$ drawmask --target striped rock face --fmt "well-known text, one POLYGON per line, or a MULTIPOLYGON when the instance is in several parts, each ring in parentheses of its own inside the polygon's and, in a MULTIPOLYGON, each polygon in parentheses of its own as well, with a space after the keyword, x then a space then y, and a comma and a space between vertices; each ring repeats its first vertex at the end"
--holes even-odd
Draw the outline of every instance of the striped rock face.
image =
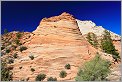
MULTIPOLYGON (((75 18, 71 15, 67 13, 66 13, 61 14, 61 15, 49 18, 42 19, 42 20, 39 25, 35 31, 33 31, 34 36, 31 36, 31 40, 30 40, 24 44, 28 49, 19 54, 21 55, 21 58, 15 61, 17 62, 13 64, 14 68, 13 70, 14 76, 13 74, 13 79, 16 80, 23 78, 30 78, 28 79, 34 81, 36 76, 41 73, 43 73, 47 75, 47 79, 49 77, 56 77, 58 81, 59 80, 71 80, 73 81, 77 74, 78 70, 79 67, 83 67, 82 66, 85 61, 88 61, 95 56, 96 50, 96 49, 92 47, 82 35, 77 25, 75 18), (65 70, 67 72, 67 76, 64 78, 60 78, 59 75, 61 70, 65 70), (65 69, 64 67, 68 62, 71 66, 71 69, 69 70, 65 69), (32 60, 28 57, 32 54, 35 57, 34 60, 32 60), (31 72, 30 68, 34 68, 36 70, 33 72, 31 72), (22 66, 22 70, 18 68, 22 66)), ((46 82, 46 79, 45 80, 46 82)))
MULTIPOLYGON (((19 39, 22 44, 21 46, 26 46, 27 48, 28 49, 21 52, 20 51, 20 46, 16 46, 18 47, 14 50, 11 49, 12 51, 6 55, 2 56, 2 58, 7 57, 8 55, 12 56, 15 53, 19 54, 17 55, 19 56, 15 59, 13 64, 7 64, 13 67, 12 73, 13 71, 13 80, 18 80, 27 79, 30 81, 35 81, 36 76, 41 73, 47 74, 46 75, 46 79, 45 77, 44 81, 47 81, 47 78, 50 77, 56 77, 58 81, 64 81, 62 80, 71 81, 75 81, 75 78, 77 74, 79 67, 83 67, 84 62, 91 60, 96 54, 96 52, 98 52, 102 55, 101 57, 108 60, 113 61, 111 54, 107 54, 95 48, 86 40, 85 35, 89 32, 91 32, 96 33, 96 34, 98 37, 102 35, 103 30, 99 30, 104 28, 96 28, 96 24, 90 21, 80 21, 76 19, 71 15, 65 12, 58 16, 54 16, 49 18, 43 18, 39 24, 39 25, 36 30, 35 30, 31 33, 27 32, 21 33, 24 35, 19 39), (65 78, 60 78, 59 75, 62 70, 66 71, 67 75, 65 78), (64 65, 69 64, 71 65, 71 69, 65 69, 64 65), (34 58, 35 59, 31 60, 30 55, 34 56, 34 58), (31 69, 31 68, 33 68, 36 70, 32 72, 31 69)), ((7 45, 5 41, 7 38, 7 41, 11 41, 13 44, 13 45, 17 45, 13 42, 16 37, 16 32, 11 32, 13 33, 9 33, 5 36, 2 36, 2 44, 7 45), (11 38, 10 36, 11 34, 11 38)), ((120 39, 118 42, 118 39, 114 39, 113 43, 115 44, 116 49, 118 49, 119 53, 121 52, 120 41, 120 39)), ((113 72, 112 73, 116 72, 119 78, 120 75, 119 64, 115 64, 114 68, 115 68, 113 72), (118 69, 117 67, 118 65, 118 69)), ((4 50, 1 51, 5 51, 5 48, 4 50)), ((118 77, 117 80, 119 79, 118 77)))

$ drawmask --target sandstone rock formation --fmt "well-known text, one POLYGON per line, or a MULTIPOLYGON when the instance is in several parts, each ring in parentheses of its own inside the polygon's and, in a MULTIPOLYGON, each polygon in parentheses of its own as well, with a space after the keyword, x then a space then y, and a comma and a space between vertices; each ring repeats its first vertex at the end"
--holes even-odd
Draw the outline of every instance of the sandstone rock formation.
MULTIPOLYGON (((103 32, 105 29, 101 26, 96 26, 96 24, 94 22, 90 21, 83 21, 76 19, 77 22, 80 30, 83 35, 90 33, 88 32, 93 32, 95 34, 99 37, 101 37, 103 33, 103 32)), ((116 40, 120 41, 121 40, 120 36, 108 30, 110 32, 111 36, 112 39, 118 41, 116 40)), ((107 29, 106 28, 106 30, 107 30, 107 29)))
MULTIPOLYGON (((96 54, 97 51, 103 55, 102 57, 112 61, 112 57, 110 56, 105 57, 104 53, 96 49, 85 39, 84 34, 87 34, 92 28, 93 27, 95 27, 95 23, 94 23, 87 21, 85 27, 85 24, 80 24, 79 20, 77 20, 71 15, 65 12, 61 14, 62 15, 42 19, 39 25, 36 30, 31 33, 28 33, 23 36, 20 40, 23 44, 24 47, 25 45, 28 49, 24 51, 20 52, 21 51, 16 50, 10 53, 10 55, 13 55, 13 53, 17 53, 19 58, 15 59, 14 63, 10 64, 10 66, 13 66, 13 71, 12 69, 13 75, 13 80, 27 79, 28 77, 29 81, 34 81, 36 76, 41 73, 43 73, 47 75, 46 79, 43 81, 46 81, 48 77, 56 77, 58 81, 69 80, 74 81, 78 71, 78 68, 83 66, 84 62, 88 61, 93 58, 96 54), (64 78, 60 78, 59 75, 60 71, 61 71, 64 70, 67 72, 67 76, 64 78), (68 63, 71 65, 71 69, 68 70, 63 67, 68 63), (34 59, 32 60, 28 57, 31 55, 35 56, 34 57, 34 59), (30 68, 34 68, 35 70, 33 73, 30 68), (86 30, 87 27, 88 32, 86 30)), ((120 49, 119 43, 114 43, 117 44, 117 48, 120 49)))
MULTIPOLYGON (((91 32, 95 34, 96 34, 98 40, 100 40, 102 37, 105 29, 106 30, 108 29, 106 29, 101 26, 96 26, 96 24, 94 22, 86 20, 87 21, 83 21, 76 19, 78 26, 80 30, 80 31, 85 38, 89 32, 91 32)), ((112 41, 113 39, 113 44, 114 44, 116 49, 117 49, 120 54, 121 52, 121 39, 120 35, 119 35, 108 30, 109 31, 111 35, 112 41)))
POLYGON ((32 36, 32 39, 24 44, 24 45, 28 47, 29 48, 21 53, 19 53, 21 57, 21 58, 15 61, 17 62, 13 64, 14 68, 13 71, 14 75, 13 76, 15 80, 22 78, 26 78, 29 77, 31 81, 32 80, 35 80, 35 77, 40 73, 44 73, 48 76, 46 77, 55 77, 59 80, 74 80, 74 78, 76 75, 79 67, 81 67, 86 60, 90 60, 90 58, 94 57, 95 53, 96 53, 96 49, 91 46, 90 45, 85 39, 80 32, 75 20, 72 16, 67 13, 65 13, 61 14, 61 15, 53 17, 47 19, 43 19, 40 23, 40 24, 35 31, 33 31, 34 36, 32 36), (61 71, 64 70, 68 73, 66 78, 60 78, 59 75, 60 71, 61 71), (71 65, 71 70, 67 70, 63 67, 68 63, 71 65), (34 60, 30 60, 29 55, 31 54, 35 56, 34 60), (32 66, 35 70, 33 73, 29 70, 32 66), (22 68, 20 71, 19 67, 22 66, 22 68), (89 50, 89 54, 88 52, 89 50), (25 72, 26 70, 26 74, 25 72))

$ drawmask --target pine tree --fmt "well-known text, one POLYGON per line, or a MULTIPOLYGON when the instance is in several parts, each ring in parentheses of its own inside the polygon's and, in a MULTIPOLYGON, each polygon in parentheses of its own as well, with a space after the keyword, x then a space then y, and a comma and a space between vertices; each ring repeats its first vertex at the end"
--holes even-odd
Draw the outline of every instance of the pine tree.
POLYGON ((97 36, 93 33, 92 32, 93 40, 93 46, 97 48, 98 46, 97 36))
POLYGON ((105 30, 103 35, 103 39, 101 41, 101 47, 104 52, 110 54, 112 54, 112 56, 115 60, 116 62, 119 58, 120 60, 120 58, 119 54, 115 48, 115 46, 113 45, 111 37, 110 32, 109 32, 106 30, 105 30))
POLYGON ((86 39, 87 37, 88 42, 96 48, 98 47, 98 45, 97 36, 93 33, 88 33, 86 39))
POLYGON ((90 34, 91 33, 88 33, 86 39, 87 37, 88 42, 92 45, 92 38, 90 34))

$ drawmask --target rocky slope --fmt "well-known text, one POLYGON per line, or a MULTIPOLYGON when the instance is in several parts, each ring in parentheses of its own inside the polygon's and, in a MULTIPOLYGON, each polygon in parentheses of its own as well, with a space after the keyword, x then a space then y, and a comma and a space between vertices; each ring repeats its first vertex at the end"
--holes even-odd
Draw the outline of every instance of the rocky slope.
MULTIPOLYGON (((93 32, 95 34, 99 37, 101 37, 104 32, 102 31, 106 30, 108 29, 106 29, 101 26, 96 26, 96 24, 94 22, 90 21, 83 21, 76 19, 77 22, 80 30, 83 35, 90 33, 88 32, 93 32)), ((120 35, 114 33, 108 30, 110 32, 111 36, 112 39, 118 41, 116 40, 120 41, 121 37, 120 39, 120 35)))
POLYGON ((93 57, 96 51, 82 36, 81 32, 79 30, 75 20, 71 15, 67 13, 64 13, 59 16, 53 17, 46 19, 42 19, 42 20, 36 30, 32 32, 35 34, 30 41, 23 44, 29 48, 21 53, 20 53, 22 58, 16 61, 16 62, 14 65, 13 63, 14 67, 13 71, 14 75, 13 74, 14 79, 27 78, 28 76, 30 80, 34 80, 36 76, 40 73, 43 73, 47 75, 47 77, 55 77, 59 80, 74 80, 74 78, 76 75, 78 70, 75 70, 82 65, 85 60, 88 60, 93 57), (67 77, 63 78, 63 79, 59 77, 59 72, 65 69, 68 74, 67 73, 67 77), (64 67, 68 62, 71 66, 71 70, 66 70, 64 67), (34 60, 30 60, 29 55, 31 54, 35 56, 34 60), (32 66, 35 70, 33 73, 29 70, 32 66), (21 72, 19 68, 21 66, 23 67, 21 72), (89 54, 90 52, 91 54, 90 56, 89 54), (26 73, 23 72, 27 71, 26 72, 26 73), (89 49, 89 53, 88 52, 89 49))
POLYGON ((98 41, 99 40, 102 38, 104 31, 105 30, 109 31, 111 35, 112 41, 113 39, 113 43, 120 54, 121 51, 121 39, 120 35, 117 34, 112 32, 113 31, 110 31, 106 29, 101 26, 95 26, 97 25, 93 22, 89 20, 88 22, 88 20, 84 21, 83 21, 76 19, 78 26, 80 30, 80 31, 85 38, 89 32, 90 32, 94 33, 97 37, 98 41))
MULTIPOLYGON (((83 67, 81 66, 85 63, 84 62, 88 61, 94 57, 96 53, 97 52, 101 53, 103 58, 105 58, 112 61, 113 60, 111 56, 109 55, 105 56, 106 53, 104 53, 96 49, 85 39, 84 34, 86 34, 81 31, 84 29, 81 29, 79 23, 77 24, 78 21, 71 15, 65 12, 61 14, 62 15, 42 19, 39 25, 36 30, 31 33, 25 33, 24 36, 19 39, 21 41, 22 45, 18 46, 17 47, 14 51, 13 49, 10 53, 6 53, 11 56, 15 53, 19 54, 18 55, 18 56, 15 60, 14 58, 14 63, 8 65, 13 66, 13 71, 12 69, 13 75, 13 80, 27 79, 30 81, 34 81, 36 76, 41 73, 42 73, 46 74, 47 78, 43 81, 46 81, 48 77, 56 77, 58 81, 69 80, 74 81, 74 77, 76 77, 78 70, 79 67, 83 67), (64 70, 67 72, 67 76, 64 78, 60 78, 59 75, 60 71, 61 71, 64 70), (21 52, 20 53, 19 48, 22 46, 26 46, 27 48, 28 49, 21 52), (71 69, 68 70, 63 67, 68 63, 71 65, 71 69), (34 59, 32 60, 30 59, 30 55, 34 56, 34 59), (35 70, 33 73, 30 68, 34 68, 35 70)), ((9 38, 16 37, 14 33, 11 33, 12 36, 7 38, 9 38)), ((4 35, 2 38, 3 44, 5 44, 4 39, 6 39, 4 35)), ((2 57, 6 57, 6 55, 2 57)), ((119 46, 119 43, 115 43, 118 44, 119 46)), ((1 50, 4 51, 4 50, 5 49, 1 50)))

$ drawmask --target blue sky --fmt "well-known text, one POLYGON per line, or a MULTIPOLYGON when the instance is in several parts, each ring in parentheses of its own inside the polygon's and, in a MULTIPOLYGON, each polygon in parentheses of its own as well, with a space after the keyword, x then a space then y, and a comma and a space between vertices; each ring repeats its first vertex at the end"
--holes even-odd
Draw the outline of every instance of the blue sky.
POLYGON ((19 1, 2 1, 1 6, 1 22, 2 34, 4 30, 4 29, 8 29, 8 31, 18 30, 19 31, 27 31, 31 32, 36 29, 40 22, 42 18, 47 17, 55 16, 60 14, 63 12, 67 12, 71 14, 76 18, 82 20, 91 20, 97 24, 95 25, 101 26, 120 35, 121 33, 121 2, 119 1, 74 1, 76 2, 72 1, 68 2, 69 1, 54 1, 50 2, 44 1, 46 2, 38 1, 33 2, 31 1, 27 2, 19 1))

